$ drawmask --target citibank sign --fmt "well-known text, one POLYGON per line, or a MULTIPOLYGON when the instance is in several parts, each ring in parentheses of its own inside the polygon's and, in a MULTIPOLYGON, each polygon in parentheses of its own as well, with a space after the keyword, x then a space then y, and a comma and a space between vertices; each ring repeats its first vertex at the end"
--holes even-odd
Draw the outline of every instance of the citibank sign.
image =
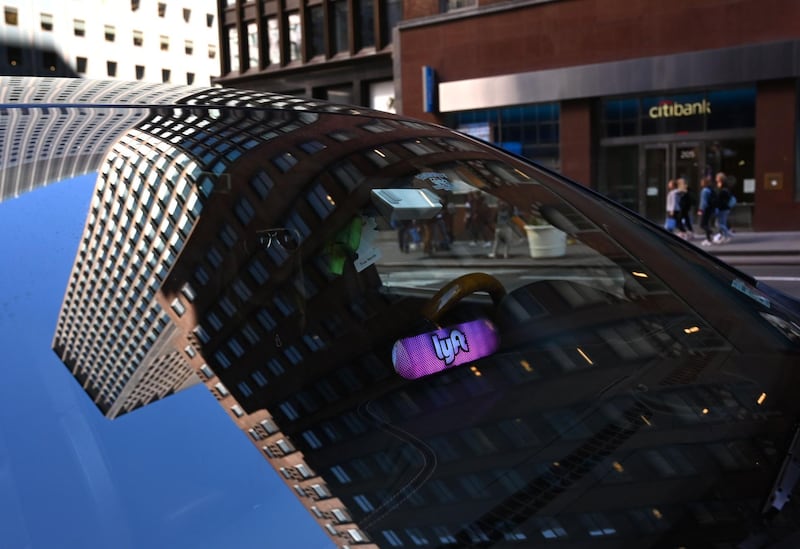
POLYGON ((648 112, 650 118, 655 119, 666 118, 685 117, 711 114, 711 102, 705 99, 697 102, 678 103, 670 100, 660 101, 658 105, 651 107, 648 112))

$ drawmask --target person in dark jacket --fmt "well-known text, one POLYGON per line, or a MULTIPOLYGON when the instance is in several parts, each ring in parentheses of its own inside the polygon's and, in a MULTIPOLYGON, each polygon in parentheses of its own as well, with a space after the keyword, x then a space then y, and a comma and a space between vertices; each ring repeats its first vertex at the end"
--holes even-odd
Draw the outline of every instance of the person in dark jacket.
POLYGON ((701 182, 701 188, 699 208, 697 213, 701 219, 700 224, 705 233, 705 238, 701 243, 702 246, 711 246, 713 241, 713 228, 712 226, 714 219, 716 208, 716 194, 712 186, 712 181, 710 177, 704 177, 701 182))
POLYGON ((679 178, 677 184, 679 193, 678 208, 679 226, 682 226, 684 231, 683 237, 690 240, 693 236, 692 211, 695 205, 695 200, 688 187, 686 180, 683 178, 679 178))
POLYGON ((717 222, 719 232, 714 238, 714 243, 720 244, 729 242, 732 236, 727 223, 730 212, 731 194, 727 184, 727 177, 723 172, 716 173, 717 194, 716 192, 717 222))

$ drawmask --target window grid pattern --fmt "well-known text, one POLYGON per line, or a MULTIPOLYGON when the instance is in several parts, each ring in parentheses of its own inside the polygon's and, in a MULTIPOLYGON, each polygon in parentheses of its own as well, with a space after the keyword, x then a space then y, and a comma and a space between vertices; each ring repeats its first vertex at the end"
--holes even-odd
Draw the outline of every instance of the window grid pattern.
POLYGON ((86 380, 87 389, 101 408, 108 414, 116 414, 134 404, 160 398, 183 384, 192 373, 187 363, 150 355, 155 344, 171 325, 168 316, 155 299, 156 293, 181 250, 182 240, 170 237, 182 215, 193 222, 201 212, 195 191, 184 192, 184 187, 193 185, 197 166, 189 157, 169 143, 153 135, 134 129, 116 143, 102 165, 76 260, 68 285, 66 298, 58 320, 54 344, 75 375, 86 380), (147 383, 154 363, 174 365, 174 373, 165 372, 160 383, 147 383), (115 334, 103 339, 99 334, 115 334))

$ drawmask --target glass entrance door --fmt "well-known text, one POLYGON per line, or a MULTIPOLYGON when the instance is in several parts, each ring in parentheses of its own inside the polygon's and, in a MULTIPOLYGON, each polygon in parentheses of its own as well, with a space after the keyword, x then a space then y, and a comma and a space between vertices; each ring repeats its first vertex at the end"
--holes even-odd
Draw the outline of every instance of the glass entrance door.
POLYGON ((642 156, 644 167, 644 184, 640 190, 640 210, 648 219, 661 223, 665 217, 667 186, 669 180, 685 179, 690 193, 699 193, 699 183, 703 174, 700 160, 703 158, 702 143, 690 142, 688 143, 668 143, 648 145, 642 145, 642 156))
POLYGON ((703 165, 701 161, 704 158, 701 143, 682 143, 671 145, 673 165, 672 177, 675 179, 684 178, 690 192, 698 196, 700 189, 700 182, 703 176, 703 165))
POLYGON ((644 150, 644 185, 640 186, 639 201, 640 205, 639 210, 649 219, 656 222, 663 222, 665 215, 666 185, 671 173, 668 159, 669 145, 645 145, 644 150))

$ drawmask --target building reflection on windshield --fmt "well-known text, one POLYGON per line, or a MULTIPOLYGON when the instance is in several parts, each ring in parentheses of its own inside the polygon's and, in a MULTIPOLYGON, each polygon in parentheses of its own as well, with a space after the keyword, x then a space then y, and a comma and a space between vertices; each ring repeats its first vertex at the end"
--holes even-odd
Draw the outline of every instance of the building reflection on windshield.
MULTIPOLYGON (((705 539, 724 529, 726 540, 743 539, 748 515, 757 513, 784 457, 781 450, 793 408, 772 390, 788 362, 780 322, 754 324, 750 356, 718 326, 760 315, 736 304, 764 305, 724 282, 726 273, 709 270, 695 289, 665 268, 666 260, 683 261, 687 252, 676 243, 655 238, 623 214, 598 203, 551 175, 441 128, 291 98, 228 90, 205 90, 190 96, 161 98, 180 105, 159 107, 157 94, 136 108, 86 110, 69 134, 62 134, 74 109, 31 108, 42 132, 84 144, 44 168, 31 159, 23 168, 43 182, 55 173, 87 171, 96 159, 101 169, 57 325, 52 347, 101 411, 112 419, 201 381, 337 544, 492 545, 607 540, 656 544, 691 531, 690 539, 705 539), (499 347, 485 358, 412 381, 396 375, 390 355, 397 340, 480 318, 497 328, 499 347), (514 230, 508 259, 487 256, 500 204, 507 204, 522 224, 545 221, 570 239, 563 255, 530 258, 521 226, 514 230), (377 209, 371 190, 425 188, 444 205, 438 215, 400 225, 377 209), (438 291, 460 277, 477 285, 458 290, 435 315, 425 315, 438 291), (481 199, 487 226, 469 226, 466 214, 481 199), (504 291, 493 294, 477 282, 491 277, 504 291), (752 369, 753 349, 758 349, 761 370, 752 369)), ((74 97, 87 89, 74 85, 59 92, 74 97)))

